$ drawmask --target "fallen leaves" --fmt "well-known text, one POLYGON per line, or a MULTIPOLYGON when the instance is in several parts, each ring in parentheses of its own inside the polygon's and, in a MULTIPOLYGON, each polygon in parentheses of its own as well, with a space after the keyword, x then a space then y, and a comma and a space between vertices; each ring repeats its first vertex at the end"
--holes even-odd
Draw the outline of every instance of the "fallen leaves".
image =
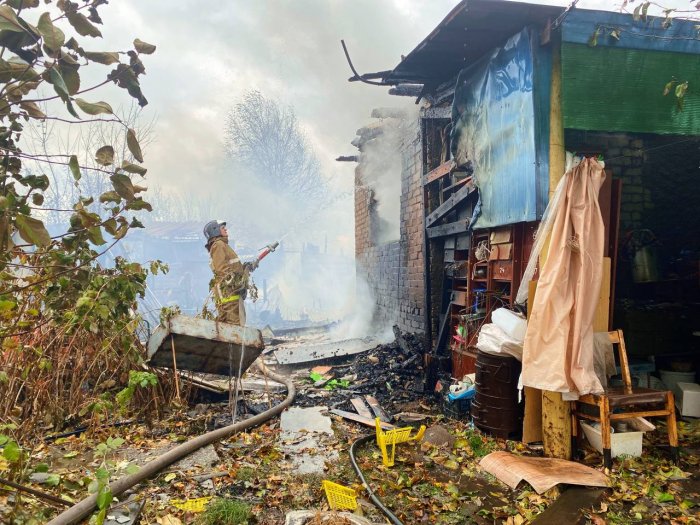
POLYGON ((160 516, 156 519, 156 523, 160 525, 182 525, 182 521, 178 518, 172 514, 168 514, 164 516, 160 516))

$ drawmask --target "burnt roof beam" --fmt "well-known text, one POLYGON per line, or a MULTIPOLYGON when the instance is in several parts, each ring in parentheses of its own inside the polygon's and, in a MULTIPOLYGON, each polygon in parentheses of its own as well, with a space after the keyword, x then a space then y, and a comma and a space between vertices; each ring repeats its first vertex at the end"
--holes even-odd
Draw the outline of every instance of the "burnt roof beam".
MULTIPOLYGON (((395 82, 385 82, 382 76, 373 78, 382 78, 382 82, 377 82, 373 80, 369 80, 367 76, 378 75, 380 73, 371 73, 367 75, 360 75, 355 68, 350 57, 347 47, 344 41, 345 40, 341 40, 341 44, 348 63, 352 72, 353 72, 354 76, 350 78, 350 81, 355 81, 355 80, 372 85, 382 86, 386 86, 395 84, 395 82)), ((390 71, 382 73, 387 73, 387 77, 390 71)))

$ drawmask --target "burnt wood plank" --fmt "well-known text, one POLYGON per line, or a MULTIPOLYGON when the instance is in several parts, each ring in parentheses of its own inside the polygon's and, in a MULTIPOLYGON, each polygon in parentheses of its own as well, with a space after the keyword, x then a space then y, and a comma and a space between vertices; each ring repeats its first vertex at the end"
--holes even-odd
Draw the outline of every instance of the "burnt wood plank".
POLYGON ((359 415, 366 418, 371 419, 373 418, 372 414, 362 398, 357 397, 350 400, 353 406, 359 415))
POLYGON ((434 238, 464 233, 468 233, 469 220, 465 219, 459 221, 438 226, 434 226, 426 229, 427 237, 431 239, 434 238))
POLYGON ((426 226, 431 227, 436 222, 447 214, 470 195, 475 189, 473 186, 468 184, 468 185, 462 188, 449 197, 444 203, 440 205, 437 209, 427 216, 426 221, 426 226))
POLYGON ((370 407, 374 413, 376 417, 379 417, 382 422, 389 423, 391 419, 382 408, 378 401, 374 396, 366 395, 365 398, 370 407))
POLYGON ((448 160, 442 164, 425 175, 424 181, 424 185, 429 184, 443 177, 449 173, 454 168, 455 164, 453 160, 448 160))
MULTIPOLYGON (((330 413, 352 421, 357 422, 364 425, 372 428, 376 428, 375 420, 366 418, 354 413, 347 411, 337 409, 333 409, 329 411, 330 413)), ((388 424, 390 423, 381 422, 381 426, 383 430, 390 430, 395 428, 394 425, 388 424)))
POLYGON ((421 117, 425 119, 452 119, 452 105, 449 106, 437 107, 431 107, 423 110, 421 117))

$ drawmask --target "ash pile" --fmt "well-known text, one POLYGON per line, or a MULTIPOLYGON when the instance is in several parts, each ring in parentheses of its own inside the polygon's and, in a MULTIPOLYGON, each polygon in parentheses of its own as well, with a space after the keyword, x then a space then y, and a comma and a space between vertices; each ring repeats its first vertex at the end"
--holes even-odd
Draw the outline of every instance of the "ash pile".
POLYGON ((366 395, 372 396, 390 413, 400 412, 413 403, 424 399, 424 370, 423 363, 424 341, 422 335, 402 332, 398 327, 394 326, 395 339, 392 343, 378 345, 365 352, 351 356, 342 363, 320 365, 316 363, 310 363, 311 369, 297 370, 295 374, 295 382, 298 386, 298 393, 294 405, 304 407, 321 405, 346 410, 353 410, 350 398, 366 395))

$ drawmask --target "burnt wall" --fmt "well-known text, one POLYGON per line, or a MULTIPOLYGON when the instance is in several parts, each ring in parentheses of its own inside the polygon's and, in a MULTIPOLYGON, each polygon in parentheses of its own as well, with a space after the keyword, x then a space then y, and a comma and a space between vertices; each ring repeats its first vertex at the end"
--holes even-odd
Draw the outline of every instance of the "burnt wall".
POLYGON ((355 213, 356 273, 358 278, 366 282, 372 295, 374 325, 379 328, 395 324, 405 331, 424 332, 424 296, 425 292, 424 277, 422 178, 422 160, 421 137, 419 127, 416 123, 407 123, 399 148, 401 157, 401 171, 394 176, 401 178, 400 215, 400 237, 398 241, 380 244, 378 232, 382 225, 376 212, 377 202, 372 188, 368 187, 363 177, 362 155, 355 174, 355 213))

